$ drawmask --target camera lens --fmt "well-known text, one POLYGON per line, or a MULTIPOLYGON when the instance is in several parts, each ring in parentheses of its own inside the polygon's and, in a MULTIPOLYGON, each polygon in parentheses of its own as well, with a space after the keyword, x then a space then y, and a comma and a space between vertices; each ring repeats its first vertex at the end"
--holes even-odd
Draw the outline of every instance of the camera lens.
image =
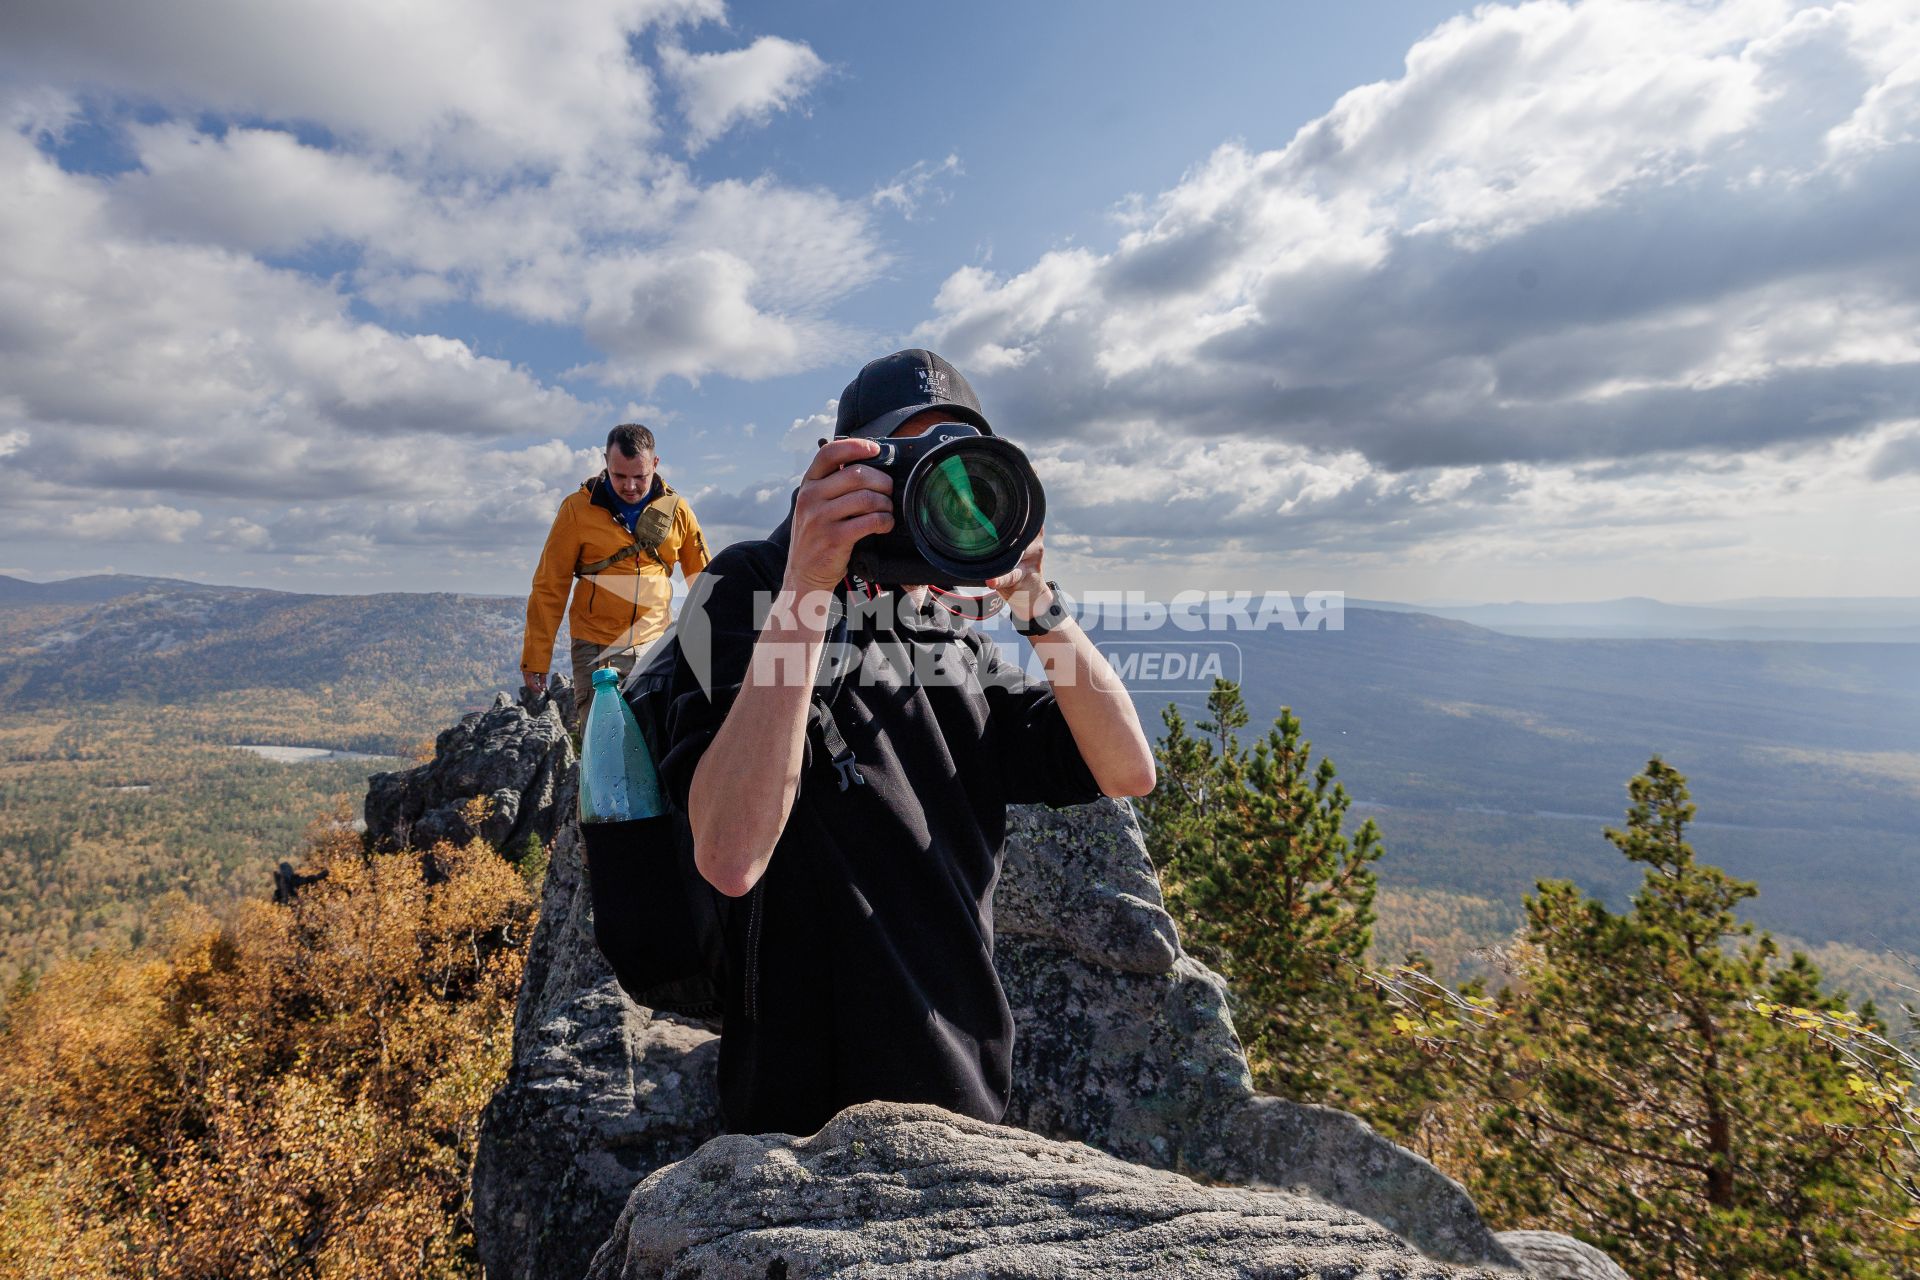
POLYGON ((912 518, 937 553, 963 563, 988 561, 999 555, 1024 528, 1027 487, 1023 478, 997 450, 951 446, 948 455, 935 461, 923 475, 914 495, 912 518))
POLYGON ((868 535, 853 547, 849 569, 870 583, 922 583, 951 587, 981 585, 1012 570, 1039 534, 1046 512, 1044 491, 1027 457, 1010 441, 982 434, 976 426, 953 422, 936 424, 918 436, 883 440, 871 464, 894 478, 895 527, 887 533, 868 535))

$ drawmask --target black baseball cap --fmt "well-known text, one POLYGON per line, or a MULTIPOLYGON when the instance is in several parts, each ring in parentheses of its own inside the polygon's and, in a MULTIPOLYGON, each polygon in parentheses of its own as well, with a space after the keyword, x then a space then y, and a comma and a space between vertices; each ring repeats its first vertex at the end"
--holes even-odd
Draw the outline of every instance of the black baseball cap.
POLYGON ((905 420, 927 409, 936 408, 950 412, 955 420, 975 425, 986 435, 994 434, 966 377, 945 359, 926 349, 908 349, 885 356, 866 364, 842 392, 839 402, 835 437, 885 438, 905 420))

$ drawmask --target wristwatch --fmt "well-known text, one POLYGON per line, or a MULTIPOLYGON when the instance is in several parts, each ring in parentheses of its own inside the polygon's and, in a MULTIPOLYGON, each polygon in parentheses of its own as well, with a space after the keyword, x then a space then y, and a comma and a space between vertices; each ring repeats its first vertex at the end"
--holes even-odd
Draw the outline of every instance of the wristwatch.
POLYGON ((1072 616, 1063 593, 1056 582, 1049 580, 1045 582, 1050 594, 1050 602, 1047 608, 1036 613, 1024 623, 1015 618, 1015 629, 1019 634, 1030 638, 1046 634, 1058 628, 1072 616))

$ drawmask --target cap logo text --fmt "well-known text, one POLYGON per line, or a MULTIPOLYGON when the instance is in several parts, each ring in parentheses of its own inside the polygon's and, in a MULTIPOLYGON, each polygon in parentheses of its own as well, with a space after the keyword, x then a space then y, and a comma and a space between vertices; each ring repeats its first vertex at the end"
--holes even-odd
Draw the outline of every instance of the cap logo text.
POLYGON ((933 368, 919 368, 917 373, 922 393, 930 400, 941 400, 950 398, 950 393, 947 376, 944 370, 933 368))

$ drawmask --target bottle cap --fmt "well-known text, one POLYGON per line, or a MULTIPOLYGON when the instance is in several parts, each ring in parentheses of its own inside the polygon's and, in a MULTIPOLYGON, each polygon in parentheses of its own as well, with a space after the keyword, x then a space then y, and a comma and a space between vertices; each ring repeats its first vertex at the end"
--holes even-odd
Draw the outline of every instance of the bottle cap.
POLYGON ((604 667, 595 670, 592 674, 591 679, 592 685, 595 690, 617 686, 621 678, 621 673, 614 667, 604 667))

